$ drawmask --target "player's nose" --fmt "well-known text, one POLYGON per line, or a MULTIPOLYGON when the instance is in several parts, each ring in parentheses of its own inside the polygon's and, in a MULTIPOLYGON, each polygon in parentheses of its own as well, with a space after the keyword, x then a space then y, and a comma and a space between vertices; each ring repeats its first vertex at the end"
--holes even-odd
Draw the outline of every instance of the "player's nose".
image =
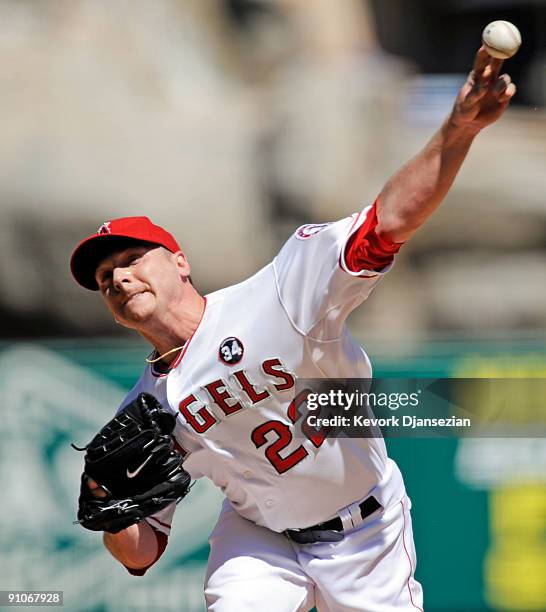
POLYGON ((112 274, 112 281, 114 288, 117 292, 120 292, 127 288, 127 287, 131 282, 131 273, 128 267, 114 267, 112 274))

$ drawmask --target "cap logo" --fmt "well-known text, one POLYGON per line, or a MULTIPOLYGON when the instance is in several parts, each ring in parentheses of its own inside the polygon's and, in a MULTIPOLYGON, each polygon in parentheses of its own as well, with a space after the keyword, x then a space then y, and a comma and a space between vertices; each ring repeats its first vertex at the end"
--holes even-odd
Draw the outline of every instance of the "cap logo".
POLYGON ((111 233, 111 229, 110 224, 111 226, 111 221, 108 221, 104 223, 97 229, 97 234, 109 234, 111 233))

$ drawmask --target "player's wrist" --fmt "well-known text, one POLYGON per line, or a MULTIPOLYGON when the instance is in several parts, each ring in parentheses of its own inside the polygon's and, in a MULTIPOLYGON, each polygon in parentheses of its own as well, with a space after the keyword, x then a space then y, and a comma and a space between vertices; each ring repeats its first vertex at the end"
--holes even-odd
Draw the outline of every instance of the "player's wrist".
POLYGON ((464 119, 454 110, 445 121, 442 127, 445 142, 451 142, 455 141, 460 142, 467 142, 471 143, 478 134, 482 131, 483 127, 471 121, 464 119))

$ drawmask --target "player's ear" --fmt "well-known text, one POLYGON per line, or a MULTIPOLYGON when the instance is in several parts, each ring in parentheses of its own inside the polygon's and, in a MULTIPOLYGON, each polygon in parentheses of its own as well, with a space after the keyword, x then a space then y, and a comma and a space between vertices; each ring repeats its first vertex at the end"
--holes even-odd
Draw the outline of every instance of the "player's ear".
POLYGON ((189 263, 185 255, 182 251, 179 251, 174 254, 176 261, 177 267, 181 278, 188 279, 190 278, 191 268, 189 263))

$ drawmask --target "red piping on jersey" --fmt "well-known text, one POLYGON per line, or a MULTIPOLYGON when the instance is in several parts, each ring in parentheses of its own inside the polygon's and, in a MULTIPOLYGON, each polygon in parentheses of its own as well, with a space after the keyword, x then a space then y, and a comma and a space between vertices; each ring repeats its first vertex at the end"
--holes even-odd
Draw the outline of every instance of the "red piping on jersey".
POLYGON ((204 306, 203 311, 196 327, 184 346, 184 347, 179 355, 173 362, 169 367, 166 372, 156 372, 154 369, 154 364, 150 364, 151 374, 156 377, 160 377, 167 376, 171 370, 175 368, 179 364, 186 352, 189 346, 191 341, 195 335, 204 317, 207 305, 207 299, 205 295, 204 300, 204 306))
POLYGON ((188 451, 182 447, 180 443, 173 437, 175 436, 171 436, 171 437, 175 450, 184 458, 188 455, 188 451))
POLYGON ((358 220, 359 220, 361 215, 362 215, 363 211, 360 211, 356 216, 349 230, 348 235, 350 236, 354 228, 357 224, 358 220))
POLYGON ((147 518, 150 520, 152 520, 158 523, 162 526, 169 529, 171 528, 171 525, 160 520, 155 517, 151 516, 147 518))
POLYGON ((412 577, 414 571, 412 562, 406 546, 405 537, 406 522, 405 517, 405 509, 404 505, 402 501, 400 501, 402 506, 403 524, 403 529, 402 533, 403 545, 410 567, 410 573, 406 582, 407 587, 409 592, 411 604, 418 610, 421 612, 424 612, 423 609, 418 606, 414 603, 410 586, 410 581, 412 577))

